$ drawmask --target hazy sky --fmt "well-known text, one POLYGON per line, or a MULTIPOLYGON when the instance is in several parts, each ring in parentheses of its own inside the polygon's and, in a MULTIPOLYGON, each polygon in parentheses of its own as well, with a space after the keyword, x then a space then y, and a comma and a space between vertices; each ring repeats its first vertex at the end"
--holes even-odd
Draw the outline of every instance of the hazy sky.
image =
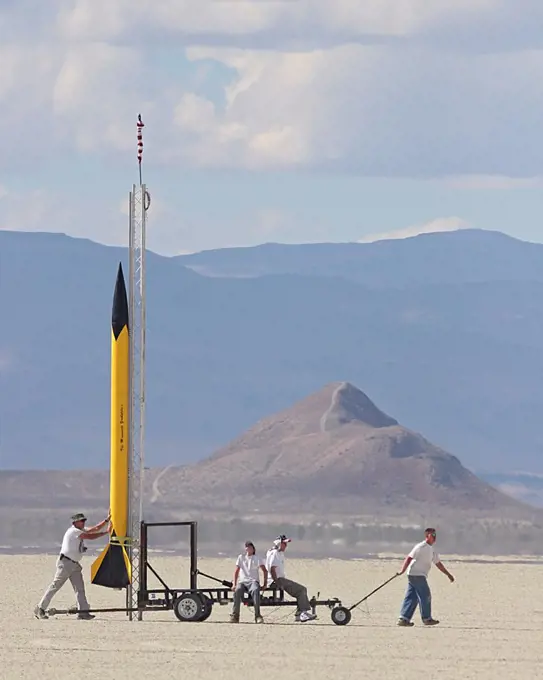
POLYGON ((128 190, 137 179, 136 120, 140 112, 144 122, 144 178, 152 197, 148 231, 148 247, 165 254, 263 242, 357 241, 395 232, 406 234, 468 226, 501 230, 524 239, 543 241, 543 30, 543 0, 0 0, 0 112, 2 148, 0 159, 1 228, 60 231, 106 243, 127 243, 126 207, 128 190))

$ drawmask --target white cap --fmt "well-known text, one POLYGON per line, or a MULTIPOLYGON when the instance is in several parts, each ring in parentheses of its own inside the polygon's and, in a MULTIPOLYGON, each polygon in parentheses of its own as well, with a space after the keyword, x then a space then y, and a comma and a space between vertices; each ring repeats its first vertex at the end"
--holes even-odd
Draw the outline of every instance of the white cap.
POLYGON ((283 543, 288 543, 292 540, 285 535, 281 535, 275 539, 273 543, 274 547, 278 547, 283 543))

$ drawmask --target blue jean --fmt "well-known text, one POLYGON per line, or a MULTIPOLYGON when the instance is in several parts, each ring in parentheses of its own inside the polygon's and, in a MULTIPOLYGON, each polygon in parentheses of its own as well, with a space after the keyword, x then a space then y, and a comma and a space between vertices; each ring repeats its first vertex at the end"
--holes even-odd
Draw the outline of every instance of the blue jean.
POLYGON ((431 618, 431 593, 426 576, 408 576, 408 586, 402 606, 400 616, 403 620, 410 621, 414 614, 418 603, 420 607, 421 619, 426 620, 431 618))

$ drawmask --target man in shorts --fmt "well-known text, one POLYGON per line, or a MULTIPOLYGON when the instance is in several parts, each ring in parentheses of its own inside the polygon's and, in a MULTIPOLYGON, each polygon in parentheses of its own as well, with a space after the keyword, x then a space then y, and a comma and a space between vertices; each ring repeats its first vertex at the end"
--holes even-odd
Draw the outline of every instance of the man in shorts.
POLYGON ((84 544, 84 540, 94 540, 109 534, 109 528, 105 531, 99 531, 110 522, 110 515, 100 523, 90 528, 85 527, 86 516, 82 513, 78 513, 72 516, 72 524, 67 530, 64 535, 60 552, 56 565, 56 571, 53 581, 44 594, 41 600, 34 610, 34 615, 39 619, 48 619, 46 611, 53 597, 69 579, 76 594, 78 610, 79 610, 78 619, 88 620, 96 618, 87 611, 90 607, 86 597, 84 582, 82 574, 81 559, 87 549, 84 544))
POLYGON ((409 627, 414 625, 411 620, 418 604, 423 624, 429 626, 436 625, 440 622, 432 618, 431 609, 431 593, 427 579, 432 563, 454 583, 454 578, 442 563, 434 545, 437 539, 435 528, 426 528, 425 533, 425 540, 415 545, 406 558, 398 575, 403 575, 407 570, 408 580, 408 585, 398 621, 399 626, 409 627))
POLYGON ((252 598, 256 623, 263 623, 263 619, 260 611, 260 590, 266 587, 267 573, 264 560, 256 555, 256 550, 254 544, 250 541, 245 542, 245 554, 240 554, 237 559, 233 579, 232 589, 234 593, 233 609, 230 618, 230 622, 235 623, 239 623, 240 611, 241 605, 244 593, 247 591, 252 598), (264 575, 262 588, 260 585, 259 573, 261 569, 264 575))

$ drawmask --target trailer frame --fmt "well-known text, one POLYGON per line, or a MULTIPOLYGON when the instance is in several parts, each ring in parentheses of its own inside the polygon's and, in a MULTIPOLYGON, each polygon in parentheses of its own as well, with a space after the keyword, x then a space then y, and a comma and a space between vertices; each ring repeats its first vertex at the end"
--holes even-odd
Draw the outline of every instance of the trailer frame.
MULTIPOLYGON (((208 619, 215 605, 225 606, 233 602, 232 583, 201 572, 198 568, 198 521, 156 522, 148 522, 141 520, 140 525, 139 550, 140 568, 137 595, 137 607, 100 608, 85 610, 90 613, 123 612, 129 614, 137 612, 140 621, 144 612, 172 610, 179 621, 186 622, 202 622, 208 619), (189 527, 189 586, 171 588, 150 563, 148 552, 150 527, 189 527), (221 587, 201 587, 198 583, 198 575, 221 583, 221 587), (158 588, 148 588, 149 571, 155 576, 162 587, 158 588)), ((337 625, 345 625, 351 620, 350 612, 338 598, 319 599, 320 592, 310 598, 311 611, 315 614, 316 608, 324 606, 330 609, 332 621, 337 625)), ((260 601, 261 608, 274 607, 297 606, 295 600, 286 598, 284 591, 272 583, 271 586, 262 590, 260 601)), ((50 615, 80 613, 75 607, 64 610, 51 608, 46 612, 50 615)), ((243 604, 250 608, 255 607, 249 593, 244 593, 243 604)))

